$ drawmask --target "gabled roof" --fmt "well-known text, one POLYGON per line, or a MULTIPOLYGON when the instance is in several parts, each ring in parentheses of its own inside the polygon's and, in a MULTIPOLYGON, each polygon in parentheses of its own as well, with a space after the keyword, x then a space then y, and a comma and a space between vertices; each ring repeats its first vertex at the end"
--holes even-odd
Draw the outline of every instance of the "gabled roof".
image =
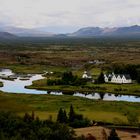
POLYGON ((131 79, 130 75, 128 74, 104 74, 106 75, 108 79, 112 78, 114 75, 117 79, 119 75, 121 79, 122 77, 123 79, 123 75, 127 80, 131 79))

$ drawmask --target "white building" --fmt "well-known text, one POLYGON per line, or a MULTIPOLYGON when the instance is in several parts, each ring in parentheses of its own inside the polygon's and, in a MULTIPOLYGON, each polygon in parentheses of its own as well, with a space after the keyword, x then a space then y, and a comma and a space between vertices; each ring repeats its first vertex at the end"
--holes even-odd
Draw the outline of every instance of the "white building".
POLYGON ((89 72, 85 71, 84 70, 84 74, 82 76, 83 79, 92 79, 92 77, 89 72))
POLYGON ((126 74, 117 74, 111 73, 113 74, 104 74, 104 78, 106 83, 114 83, 123 84, 127 84, 132 83, 132 79, 131 79, 130 75, 126 74))

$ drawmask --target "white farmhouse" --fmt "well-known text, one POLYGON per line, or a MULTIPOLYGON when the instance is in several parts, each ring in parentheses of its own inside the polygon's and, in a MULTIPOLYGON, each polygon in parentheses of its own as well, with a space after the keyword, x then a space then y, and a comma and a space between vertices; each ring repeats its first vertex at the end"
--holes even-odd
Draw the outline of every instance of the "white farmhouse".
POLYGON ((92 79, 92 77, 89 72, 85 71, 84 70, 84 74, 82 76, 83 79, 92 79))
POLYGON ((104 78, 106 83, 113 83, 124 84, 128 84, 132 83, 132 79, 131 79, 130 75, 126 74, 117 74, 111 73, 113 74, 104 74, 104 78))

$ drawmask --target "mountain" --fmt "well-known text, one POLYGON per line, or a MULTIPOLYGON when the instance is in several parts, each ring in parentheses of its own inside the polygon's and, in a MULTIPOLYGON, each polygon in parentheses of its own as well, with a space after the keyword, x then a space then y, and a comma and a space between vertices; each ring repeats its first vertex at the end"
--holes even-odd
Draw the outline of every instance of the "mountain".
POLYGON ((75 32, 66 34, 58 34, 60 33, 55 34, 47 31, 50 29, 46 27, 40 28, 35 28, 31 29, 23 28, 8 26, 1 26, 0 24, 0 32, 6 33, 7 31, 9 34, 13 34, 20 37, 54 37, 58 38, 75 37, 135 37, 140 37, 140 26, 136 25, 128 27, 120 27, 108 28, 92 27, 88 27, 82 28, 75 32))
POLYGON ((0 40, 7 40, 16 39, 17 37, 17 36, 7 32, 0 32, 0 40))
POLYGON ((40 30, 36 28, 32 29, 23 28, 8 26, 2 26, 4 27, 0 27, 0 31, 3 32, 8 32, 12 34, 14 34, 21 37, 49 37, 54 35, 55 34, 44 31, 40 31, 40 30))
POLYGON ((87 28, 82 28, 75 32, 71 34, 68 34, 68 36, 98 36, 100 33, 101 35, 102 29, 98 27, 85 27, 87 28))
POLYGON ((67 36, 72 37, 89 37, 104 36, 122 36, 120 37, 125 36, 139 36, 140 38, 140 26, 136 25, 128 27, 122 27, 108 28, 92 27, 90 27, 82 28, 75 32, 70 34, 67 34, 67 36))

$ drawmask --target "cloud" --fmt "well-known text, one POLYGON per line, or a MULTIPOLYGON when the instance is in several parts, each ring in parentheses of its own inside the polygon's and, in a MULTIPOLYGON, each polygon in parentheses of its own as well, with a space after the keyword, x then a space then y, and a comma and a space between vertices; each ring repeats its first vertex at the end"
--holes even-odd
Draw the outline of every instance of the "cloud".
POLYGON ((32 28, 35 27, 48 26, 46 27, 53 26, 62 26, 74 27, 91 26, 100 26, 104 27, 111 26, 125 26, 129 25, 140 24, 140 1, 138 0, 84 0, 0 0, 0 23, 12 25, 22 27, 32 28))

